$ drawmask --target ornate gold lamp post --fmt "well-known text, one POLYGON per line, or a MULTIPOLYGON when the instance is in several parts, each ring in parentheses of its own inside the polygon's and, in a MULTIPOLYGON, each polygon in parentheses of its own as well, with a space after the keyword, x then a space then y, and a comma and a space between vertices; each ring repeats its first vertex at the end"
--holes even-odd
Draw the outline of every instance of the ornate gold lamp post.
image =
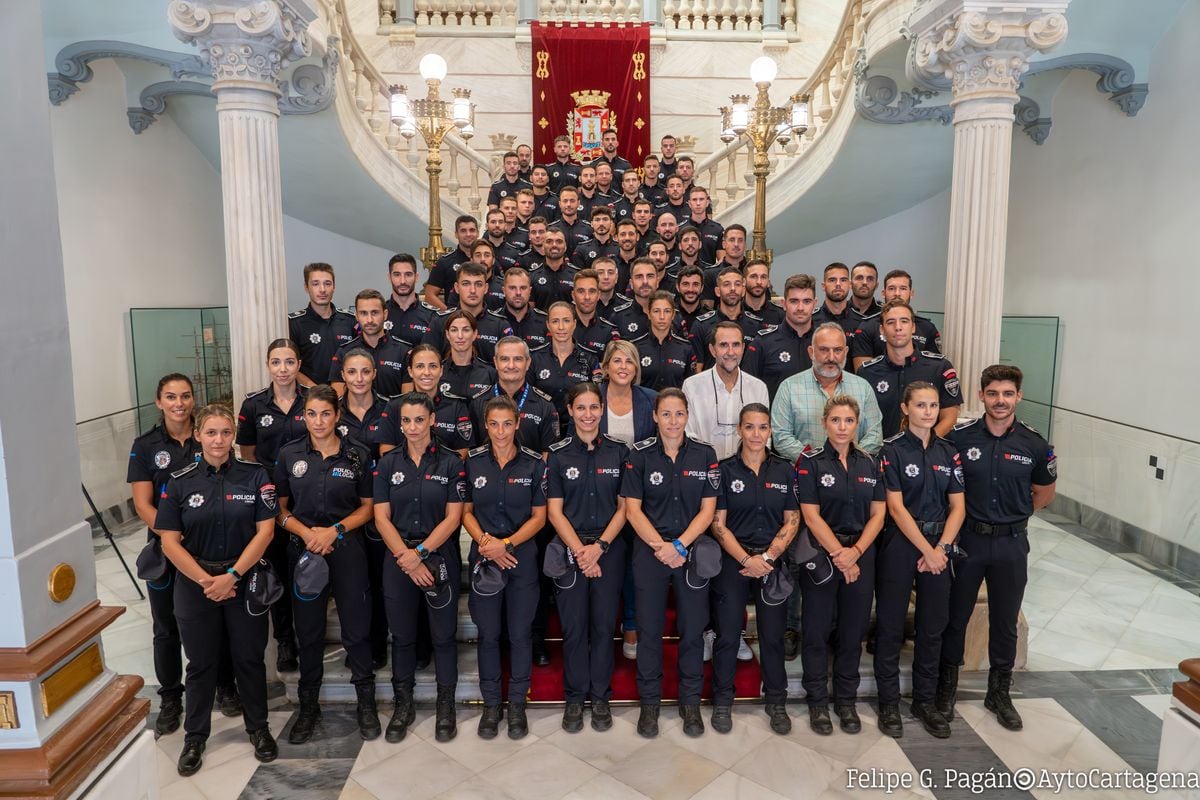
POLYGON ((722 121, 721 141, 728 143, 744 135, 749 139, 753 148, 753 170, 755 178, 755 207, 752 246, 747 255, 748 259, 762 258, 770 265, 774 253, 766 247, 766 180, 770 170, 769 154, 771 145, 775 142, 786 144, 792 135, 802 135, 808 128, 809 97, 792 95, 786 107, 772 107, 769 97, 769 88, 777 73, 777 66, 770 57, 762 56, 753 62, 750 69, 751 78, 758 91, 752 107, 748 95, 731 95, 731 106, 721 107, 722 121))
POLYGON ((409 99, 405 86, 393 86, 391 90, 390 115, 400 128, 400 133, 409 141, 419 132, 427 146, 426 165, 429 188, 429 201, 428 246, 421 248, 420 257, 427 269, 431 270, 443 251, 440 201, 441 146, 445 135, 457 129, 464 140, 473 137, 475 106, 470 101, 470 89, 452 89, 452 101, 441 100, 440 87, 447 74, 447 64, 440 55, 431 53, 424 56, 419 63, 419 71, 428 88, 427 97, 423 99, 409 99))

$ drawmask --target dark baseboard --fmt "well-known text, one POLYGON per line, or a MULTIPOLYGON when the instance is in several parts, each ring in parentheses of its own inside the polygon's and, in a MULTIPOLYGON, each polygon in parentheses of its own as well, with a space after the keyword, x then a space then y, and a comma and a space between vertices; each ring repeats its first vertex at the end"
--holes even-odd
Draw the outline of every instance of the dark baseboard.
POLYGON ((1057 494, 1047 510, 1067 518, 1109 540, 1120 544, 1130 552, 1137 553, 1150 561, 1200 579, 1200 553, 1068 497, 1057 494))

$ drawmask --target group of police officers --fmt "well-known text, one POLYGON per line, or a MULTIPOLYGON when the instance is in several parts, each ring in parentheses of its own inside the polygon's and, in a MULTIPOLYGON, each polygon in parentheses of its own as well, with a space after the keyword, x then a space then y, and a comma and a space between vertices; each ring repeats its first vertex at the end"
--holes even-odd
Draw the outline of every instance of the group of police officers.
POLYGON ((791 276, 775 305, 766 263, 746 259, 746 231, 713 221, 707 195, 671 136, 638 170, 616 154, 616 134, 608 131, 601 158, 581 168, 560 136, 550 165, 532 165, 527 147, 503 156, 504 174, 492 187, 483 236, 472 216, 455 220, 456 246, 433 266, 419 298, 417 260, 399 253, 388 263, 389 294, 360 290, 350 311, 334 306, 334 267, 309 263, 302 275, 310 302, 265 353, 270 384, 246 397, 236 418, 221 405, 196 409, 191 381, 180 373, 164 376, 157 388, 161 422, 134 442, 128 474, 136 509, 171 566, 149 586, 161 707, 156 732, 186 731, 178 771, 189 776, 201 767, 214 701, 227 716, 242 715, 259 761, 279 754, 266 722, 265 646, 272 628, 279 671, 299 670, 299 706, 288 741, 306 742, 318 732, 328 598, 334 597, 364 740, 381 735, 373 674, 391 658, 394 705, 385 738, 398 743, 414 720, 414 673, 432 659, 437 679, 435 737, 446 742, 456 735, 458 597, 465 590, 478 637, 482 738, 528 733, 525 705, 534 664, 551 664, 545 640, 549 608, 556 605, 562 628, 564 730, 608 729, 617 621, 625 618, 624 654, 636 659, 640 735, 657 736, 665 647, 677 647, 679 710, 686 735, 700 736, 705 631, 715 631, 711 727, 728 733, 746 603, 754 601, 766 714, 775 733, 789 733, 784 660, 801 656, 811 729, 830 735, 830 648, 834 713, 843 732, 858 733, 859 661, 873 606, 879 728, 900 737, 899 663, 910 594, 917 590, 912 713, 934 737, 949 737, 966 629, 982 581, 988 581, 990 670, 985 705, 1010 730, 1023 724, 1009 697, 1027 558, 1029 516, 1052 500, 1056 458, 1044 438, 1015 418, 1023 376, 1015 366, 988 366, 979 380, 984 417, 956 426, 959 384, 932 322, 912 312, 912 276, 894 269, 884 277, 882 305, 875 265, 830 263, 821 277, 822 303, 813 276, 791 276), (725 459, 690 429, 684 379, 714 365, 713 335, 726 328, 742 336, 742 370, 764 381, 773 404, 747 403, 735 421, 737 450, 725 459), (460 530, 470 537, 463 582, 460 530), (772 448, 772 434, 791 448, 784 458, 772 448), (788 611, 802 598, 799 624, 788 611))

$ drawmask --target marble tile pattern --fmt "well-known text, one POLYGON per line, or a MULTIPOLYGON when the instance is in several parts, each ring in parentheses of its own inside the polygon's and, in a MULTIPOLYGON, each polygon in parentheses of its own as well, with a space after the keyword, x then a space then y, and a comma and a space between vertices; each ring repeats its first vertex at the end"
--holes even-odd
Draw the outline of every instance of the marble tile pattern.
MULTIPOLYGON (((175 769, 183 732, 161 738, 157 744, 162 799, 286 798, 361 800, 372 798, 522 798, 846 798, 883 796, 882 790, 852 789, 850 775, 871 769, 915 776, 933 769, 934 785, 897 789, 889 798, 977 798, 968 788, 941 783, 944 768, 1007 773, 1024 767, 1154 770, 1160 735, 1178 660, 1200 653, 1200 598, 1187 578, 1153 572, 1096 542, 1102 538, 1052 516, 1034 521, 1031 533, 1030 580, 1024 607, 1031 628, 1029 668, 1017 676, 1012 694, 1027 726, 1021 734, 1004 730, 982 706, 987 673, 963 673, 953 739, 934 740, 907 716, 904 738, 895 741, 879 733, 869 691, 858 706, 864 727, 860 735, 815 736, 807 726, 805 707, 793 697, 794 730, 785 738, 773 734, 760 704, 736 705, 733 732, 688 739, 673 706, 663 707, 660 737, 650 742, 636 736, 637 707, 615 707, 612 731, 568 734, 560 728, 561 707, 531 707, 529 736, 516 743, 503 736, 485 743, 474 735, 478 705, 459 705, 459 737, 448 743, 435 742, 431 706, 423 703, 404 743, 362 742, 357 733, 352 704, 325 704, 319 739, 298 747, 285 742, 296 711, 277 682, 271 688, 270 726, 280 741, 280 758, 269 766, 257 763, 239 720, 215 715, 203 769, 190 779, 179 778, 175 769)), ((96 542, 98 592, 103 603, 128 605, 128 612, 102 637, 110 667, 146 677, 145 695, 156 703, 149 616, 105 539, 96 542)), ((117 544, 128 559, 136 555, 144 536, 132 525, 117 531, 117 544)), ((986 798, 1051 798, 1048 790, 986 792, 986 798)), ((1052 797, 1102 798, 1096 794, 1066 792, 1052 797)), ((798 678, 799 661, 788 663, 789 677, 798 678)), ((386 723, 391 704, 382 702, 379 713, 386 723)), ((870 656, 864 656, 863 678, 870 676, 870 656)), ((1102 800, 1123 797, 1110 791, 1102 800)))

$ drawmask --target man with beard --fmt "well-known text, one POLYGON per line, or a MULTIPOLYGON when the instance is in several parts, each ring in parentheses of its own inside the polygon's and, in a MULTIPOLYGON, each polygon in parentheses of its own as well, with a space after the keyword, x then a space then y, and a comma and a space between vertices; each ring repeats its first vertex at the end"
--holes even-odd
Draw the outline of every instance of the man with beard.
POLYGON ((694 160, 688 156, 682 156, 677 159, 677 165, 675 173, 680 177, 683 183, 684 198, 689 197, 689 193, 694 184, 694 179, 695 171, 694 160))
POLYGON ((618 271, 618 287, 624 291, 628 286, 633 262, 638 258, 638 248, 639 236, 634 222, 630 219, 625 219, 617 223, 616 230, 617 251, 614 258, 618 271))
POLYGON ((536 265, 540 265, 545 259, 544 242, 548 228, 547 221, 542 216, 535 216, 530 219, 528 224, 529 246, 520 256, 517 265, 527 270, 533 269, 536 265))
POLYGON ((634 206, 637 201, 643 199, 640 193, 640 179, 635 171, 631 170, 624 174, 620 186, 621 193, 613 204, 614 219, 619 222, 625 219, 632 219, 634 206))
POLYGON ((557 196, 549 188, 549 173, 546 167, 539 165, 532 167, 531 174, 532 193, 534 200, 534 213, 542 216, 549 220, 555 219, 558 213, 559 205, 557 196))
POLYGON ((867 261, 860 261, 851 270, 851 308, 861 317, 866 318, 877 314, 883 307, 875 300, 875 293, 878 287, 878 274, 876 266, 872 263, 867 261))
POLYGON ((744 341, 740 326, 733 322, 725 321, 714 326, 707 346, 714 366, 685 379, 682 389, 688 400, 689 414, 687 422, 688 434, 713 446, 720 460, 737 452, 739 439, 737 431, 739 417, 743 407, 751 403, 760 403, 767 407, 770 403, 766 383, 740 368, 744 352, 744 341))
POLYGON ((599 277, 596 270, 588 268, 575 273, 571 299, 575 309, 576 326, 573 336, 576 343, 596 353, 603 353, 608 343, 613 340, 619 338, 615 326, 598 315, 598 302, 600 298, 599 277))
POLYGON ((632 301, 615 308, 608 320, 616 327, 621 338, 634 341, 650 331, 649 306, 650 296, 657 290, 657 272, 652 261, 644 257, 635 259, 631 265, 630 280, 630 290, 633 297, 632 301))
POLYGON ((454 249, 438 258, 423 288, 424 300, 436 309, 440 310, 457 305, 458 301, 451 293, 457 271, 460 266, 470 260, 470 249, 478 237, 478 221, 471 215, 461 215, 455 221, 455 233, 457 245, 454 249))
MULTIPOLYGON (((500 309, 488 311, 479 321, 479 341, 498 341, 505 336, 517 336, 532 348, 541 346, 549 342, 546 331, 546 312, 530 306, 530 274, 520 267, 512 267, 503 274, 503 286, 504 304, 500 309)), ((486 360, 490 360, 488 352, 481 352, 480 356, 486 360)))
MULTIPOLYGON (((763 259, 753 259, 745 264, 743 271, 746 288, 745 306, 750 311, 758 315, 769 325, 779 325, 783 323, 784 317, 784 310, 770 300, 770 288, 769 267, 763 259)), ((726 242, 730 241, 727 230, 726 242)))
POLYGON ((707 263, 715 263, 718 249, 722 246, 724 235, 724 228, 709 216, 709 196, 707 190, 703 187, 693 186, 687 194, 688 200, 689 216, 686 225, 693 227, 700 233, 701 243, 701 250, 700 257, 707 263))
MULTIPOLYGON (((509 223, 503 210, 499 208, 488 211, 485 222, 485 236, 479 240, 489 243, 492 253, 492 261, 499 264, 501 271, 506 268, 517 264, 526 245, 517 246, 509 241, 509 231, 515 224, 515 216, 516 202, 515 198, 506 198, 503 205, 512 208, 514 221, 509 223)), ((473 260, 476 248, 472 244, 471 252, 473 260)), ((491 270, 492 264, 485 265, 491 270)))
POLYGON ((612 211, 605 205, 598 205, 592 209, 591 222, 592 238, 577 245, 572 256, 572 262, 576 267, 583 268, 592 266, 594 260, 602 255, 615 256, 619 249, 617 243, 612 239, 613 227, 612 211))
POLYGON ((530 181, 533 164, 533 155, 532 148, 528 145, 522 144, 517 146, 515 151, 518 161, 518 176, 525 181, 530 181))
POLYGON ((472 263, 482 266, 486 270, 487 286, 484 300, 487 310, 500 309, 504 303, 502 268, 497 266, 495 254, 496 250, 488 240, 479 240, 472 247, 472 263))
POLYGON ((583 242, 593 238, 593 230, 591 225, 580 212, 580 192, 576 187, 567 185, 563 187, 559 196, 559 214, 557 219, 550 223, 549 228, 562 232, 565 238, 566 256, 569 259, 573 257, 576 247, 583 242))
POLYGON ((615 128, 610 128, 603 132, 601 139, 602 155, 592 162, 596 168, 599 176, 601 164, 606 164, 611 168, 612 180, 617 181, 619 186, 625 172, 634 171, 631 163, 617 154, 618 142, 618 134, 615 128))
MULTIPOLYGON (((851 355, 854 371, 858 370, 862 363, 884 354, 886 341, 880 329, 880 316, 874 316, 863 320, 857 325, 851 341, 851 355)), ((883 293, 885 305, 897 299, 912 306, 912 276, 904 270, 895 269, 885 275, 883 293)), ((915 350, 940 354, 940 332, 930 319, 914 314, 915 329, 912 337, 915 350)))
POLYGON ((414 292, 417 278, 417 263, 415 257, 405 252, 393 256, 389 261, 389 278, 391 292, 387 302, 384 326, 385 331, 411 346, 420 343, 431 328, 437 309, 419 300, 414 292))
POLYGON ((939 411, 934 433, 939 436, 946 437, 955 425, 961 403, 960 382, 952 363, 943 355, 918 351, 913 345, 914 315, 912 307, 899 299, 888 304, 880 314, 882 330, 887 342, 885 354, 864 362, 855 373, 873 387, 882 416, 883 436, 888 438, 900 432, 903 416, 901 405, 905 387, 916 380, 929 383, 939 392, 939 411))
POLYGON ((605 255, 597 258, 593 263, 592 268, 598 276, 599 297, 597 307, 597 313, 602 317, 608 320, 615 308, 630 302, 630 298, 616 290, 618 278, 618 274, 615 259, 611 256, 605 255))
MULTIPOLYGON (((511 245, 512 253, 511 257, 514 258, 527 247, 527 231, 519 217, 519 207, 517 194, 501 199, 498 209, 502 214, 504 219, 503 232, 505 242, 511 245)), ((531 192, 531 190, 527 187, 519 191, 531 192)), ((493 244, 499 253, 499 245, 493 244)), ((531 209, 526 200, 526 209, 531 209)))
POLYGON ((406 366, 410 345, 388 334, 384 324, 387 314, 383 296, 373 288, 359 291, 355 301, 355 315, 361 334, 340 347, 332 357, 329 369, 331 386, 341 397, 345 392, 345 384, 342 378, 342 364, 347 354, 357 347, 369 352, 375 363, 374 389, 377 393, 389 397, 401 394, 405 383, 412 381, 407 375, 406 366))
POLYGON ((742 330, 745 342, 750 343, 761 329, 766 327, 761 317, 744 309, 744 280, 739 270, 728 266, 719 276, 717 288, 718 304, 715 309, 698 317, 693 325, 689 336, 698 355, 706 369, 712 366, 712 356, 707 346, 712 329, 723 320, 737 323, 742 330))
POLYGON ((657 234, 650 225, 653 220, 653 209, 650 201, 643 198, 636 201, 633 206, 632 219, 638 231, 638 241, 637 250, 640 255, 646 255, 650 241, 659 239, 657 234))
POLYGON ((546 165, 550 180, 549 185, 550 190, 556 194, 561 194, 561 190, 566 186, 579 186, 580 167, 569 159, 571 147, 570 137, 564 135, 560 135, 554 138, 553 147, 555 160, 546 165))
POLYGON ((1038 432, 1016 419, 1015 410, 1022 398, 1023 373, 1012 365, 991 365, 982 371, 979 394, 985 416, 956 427, 948 439, 959 450, 967 513, 958 542, 969 557, 958 563, 951 591, 949 621, 944 633, 935 706, 948 721, 953 719, 959 667, 963 662, 966 627, 975 609, 980 585, 987 580, 989 609, 988 627, 989 673, 984 705, 1007 730, 1021 730, 1023 723, 1011 700, 1010 689, 1018 639, 1018 617, 1028 574, 1028 519, 1035 511, 1047 507, 1054 498, 1057 466, 1054 450, 1038 432))
POLYGON ((512 196, 521 188, 530 186, 529 182, 521 178, 519 174, 520 170, 519 160, 516 152, 508 151, 502 156, 503 172, 501 178, 492 184, 487 201, 489 208, 497 208, 501 199, 505 197, 512 196))
POLYGON ((660 170, 658 178, 660 182, 665 182, 667 178, 674 174, 677 166, 676 159, 677 139, 672 135, 664 135, 660 142, 661 157, 659 161, 660 170))
MULTIPOLYGON (((453 291, 454 295, 459 301, 459 305, 439 311, 424 342, 435 346, 441 353, 446 350, 445 332, 445 319, 452 313, 460 309, 472 315, 478 322, 487 311, 486 301, 488 290, 488 268, 473 260, 461 266, 456 277, 453 291)), ((489 344, 494 346, 494 341, 489 344)), ((484 246, 490 249, 489 245, 484 246)))
POLYGON ((597 206, 606 204, 606 199, 598 196, 596 170, 595 166, 587 165, 580 168, 579 187, 579 215, 590 221, 593 208, 597 206))
POLYGON ((686 198, 683 180, 677 176, 671 176, 666 179, 665 186, 665 199, 656 204, 655 210, 656 214, 671 213, 680 225, 685 223, 690 212, 686 198))
MULTIPOLYGON (((700 298, 703 290, 703 273, 700 267, 693 265, 679 268, 674 277, 676 290, 676 313, 673 325, 674 332, 690 340, 690 333, 699 317, 711 312, 703 304, 700 298)), ((672 277, 668 271, 668 278, 672 277)))
POLYGON ((652 153, 645 157, 643 164, 643 171, 644 179, 640 187, 641 195, 655 205, 665 200, 665 186, 660 178, 660 163, 658 157, 652 153))
POLYGON ((705 301, 716 304, 716 278, 726 268, 731 267, 737 269, 744 274, 745 265, 746 233, 745 227, 737 223, 724 230, 721 245, 724 254, 722 259, 712 266, 705 268, 705 301))
POLYGON ((814 314, 814 324, 820 325, 826 322, 834 322, 843 328, 849 341, 853 335, 860 318, 852 312, 848 299, 850 291, 850 270, 844 263, 834 262, 824 267, 822 285, 824 293, 824 301, 814 314))
POLYGON ((620 183, 614 184, 614 174, 610 165, 603 161, 595 163, 596 181, 596 192, 593 204, 593 208, 599 203, 603 203, 611 209, 618 196, 620 183))
POLYGON ((675 294, 675 280, 667 273, 668 259, 668 252, 667 245, 660 239, 654 238, 647 247, 647 257, 654 264, 657 275, 656 283, 659 290, 675 294))
POLYGON ((544 240, 545 258, 531 269, 530 276, 533 286, 533 301, 539 309, 546 310, 554 302, 560 300, 569 300, 577 269, 566 261, 566 241, 562 231, 556 228, 547 231, 544 240))
POLYGON ((747 348, 741 367, 766 383, 770 397, 774 399, 781 383, 789 377, 811 367, 809 353, 813 328, 812 317, 815 305, 815 278, 808 275, 792 275, 784 284, 784 319, 780 324, 765 329, 759 333, 747 348))
POLYGON ((675 216, 669 212, 664 212, 655 219, 654 229, 660 239, 665 245, 667 249, 668 267, 674 267, 679 259, 678 225, 675 216))

